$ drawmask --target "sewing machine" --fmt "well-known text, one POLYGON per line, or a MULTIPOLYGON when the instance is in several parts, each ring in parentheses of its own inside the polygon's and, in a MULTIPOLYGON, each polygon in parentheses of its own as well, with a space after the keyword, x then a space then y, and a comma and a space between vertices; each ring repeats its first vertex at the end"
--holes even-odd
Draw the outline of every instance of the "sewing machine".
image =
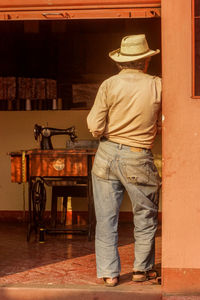
POLYGON ((12 152, 8 153, 11 157, 11 181, 21 183, 28 182, 29 188, 29 216, 27 238, 29 240, 33 228, 36 231, 44 225, 45 218, 44 218, 46 198, 45 185, 52 186, 51 213, 51 226, 45 226, 45 232, 72 232, 76 231, 82 233, 88 233, 88 238, 90 241, 94 230, 94 214, 92 188, 91 175, 91 171, 92 165, 98 144, 98 141, 82 140, 76 141, 75 127, 71 127, 66 129, 60 129, 48 127, 44 127, 36 124, 34 128, 34 136, 36 140, 40 140, 40 149, 31 149, 23 151, 12 152), (67 211, 67 201, 68 197, 79 197, 86 198, 88 203, 88 223, 83 226, 77 226, 68 228, 66 225, 67 211), (53 149, 51 141, 51 135, 69 135, 70 139, 66 145, 66 149, 53 149), (61 226, 57 221, 57 197, 64 197, 63 204, 63 213, 65 217, 61 226))
POLYGON ((55 135, 69 135, 72 142, 74 142, 77 137, 75 133, 75 127, 73 126, 69 128, 65 129, 60 129, 42 126, 35 124, 34 130, 34 134, 35 140, 40 141, 40 149, 43 150, 53 150, 53 146, 51 141, 51 137, 55 135))

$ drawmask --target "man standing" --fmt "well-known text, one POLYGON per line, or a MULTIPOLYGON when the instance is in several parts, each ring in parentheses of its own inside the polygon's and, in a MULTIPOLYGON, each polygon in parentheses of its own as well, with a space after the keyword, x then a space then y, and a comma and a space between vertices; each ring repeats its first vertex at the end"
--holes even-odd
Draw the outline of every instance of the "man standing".
POLYGON ((93 136, 101 139, 95 158, 92 171, 93 190, 96 218, 97 222, 95 239, 97 271, 98 278, 103 278, 106 286, 114 286, 118 284, 121 268, 117 244, 118 240, 118 221, 120 206, 126 189, 132 204, 134 219, 134 233, 135 245, 134 250, 133 281, 143 281, 157 277, 157 273, 153 270, 155 251, 155 235, 157 227, 157 222, 160 179, 153 161, 153 156, 151 150, 159 125, 159 117, 161 109, 161 78, 146 74, 150 58, 161 51, 150 50, 144 34, 127 36, 122 39, 121 48, 109 53, 110 58, 114 60, 121 70, 118 74, 111 77, 103 82, 99 89, 93 106, 87 118, 88 127, 93 136))

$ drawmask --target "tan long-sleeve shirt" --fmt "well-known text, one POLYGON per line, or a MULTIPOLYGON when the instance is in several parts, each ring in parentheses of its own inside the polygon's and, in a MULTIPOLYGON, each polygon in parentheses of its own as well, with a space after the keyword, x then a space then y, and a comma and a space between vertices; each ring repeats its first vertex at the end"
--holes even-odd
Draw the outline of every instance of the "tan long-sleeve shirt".
POLYGON ((103 136, 114 142, 134 147, 151 148, 153 144, 157 131, 158 126, 161 126, 160 120, 161 112, 161 79, 158 77, 149 75, 137 70, 129 69, 123 69, 120 73, 109 78, 102 83, 97 93, 94 104, 87 118, 88 128, 94 137, 99 137, 103 136))

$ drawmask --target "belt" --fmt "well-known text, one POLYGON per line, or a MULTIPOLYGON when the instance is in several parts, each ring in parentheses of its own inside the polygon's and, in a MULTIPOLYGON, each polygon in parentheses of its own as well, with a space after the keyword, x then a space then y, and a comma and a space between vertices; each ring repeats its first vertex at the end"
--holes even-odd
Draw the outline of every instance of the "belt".
MULTIPOLYGON (((123 145, 129 147, 131 148, 129 149, 133 152, 141 152, 145 150, 146 151, 150 150, 150 149, 139 147, 134 147, 126 145, 123 145)), ((121 145, 120 144, 120 143, 118 143, 111 141, 105 137, 103 137, 99 139, 101 140, 99 141, 107 141, 117 144, 121 145)), ((121 144, 122 145, 124 144, 121 144)))

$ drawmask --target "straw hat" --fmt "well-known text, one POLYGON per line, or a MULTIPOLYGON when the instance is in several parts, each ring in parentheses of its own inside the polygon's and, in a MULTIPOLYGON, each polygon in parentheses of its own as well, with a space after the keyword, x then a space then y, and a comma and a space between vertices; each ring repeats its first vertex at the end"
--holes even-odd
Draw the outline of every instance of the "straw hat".
POLYGON ((145 35, 146 34, 140 34, 138 35, 132 35, 124 37, 121 42, 121 48, 113 51, 109 53, 110 58, 117 62, 127 62, 134 61, 149 57, 157 54, 161 51, 159 49, 155 50, 156 51, 149 49, 149 48, 145 35))

